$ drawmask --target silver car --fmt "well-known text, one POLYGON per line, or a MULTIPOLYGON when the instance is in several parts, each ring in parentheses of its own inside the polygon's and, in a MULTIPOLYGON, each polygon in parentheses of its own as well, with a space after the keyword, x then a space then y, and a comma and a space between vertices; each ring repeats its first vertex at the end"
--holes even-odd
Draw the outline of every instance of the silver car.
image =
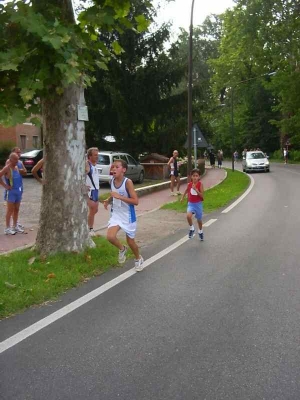
POLYGON ((246 154, 242 162, 242 167, 244 172, 256 171, 260 171, 269 172, 270 170, 270 164, 268 159, 265 154, 261 151, 248 151, 250 152, 246 152, 246 154))
POLYGON ((145 172, 144 171, 144 167, 131 156, 127 153, 120 152, 100 151, 99 153, 97 167, 99 174, 99 182, 110 182, 112 177, 111 172, 111 168, 114 161, 118 159, 121 159, 127 162, 128 168, 126 173, 126 177, 130 178, 133 182, 137 182, 142 183, 144 179, 145 172))

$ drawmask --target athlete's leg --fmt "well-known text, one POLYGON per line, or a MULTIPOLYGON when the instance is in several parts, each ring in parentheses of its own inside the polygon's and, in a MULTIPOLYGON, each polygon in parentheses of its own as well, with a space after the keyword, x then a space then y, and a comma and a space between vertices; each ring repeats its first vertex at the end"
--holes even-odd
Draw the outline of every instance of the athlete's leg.
POLYGON ((122 243, 118 240, 117 235, 117 234, 120 229, 120 227, 118 226, 111 226, 113 227, 109 227, 107 231, 107 240, 121 251, 124 250, 124 247, 122 243))
POLYGON ((202 220, 197 220, 198 224, 199 230, 202 230, 202 225, 203 227, 202 220))
POLYGON ((20 202, 18 203, 14 203, 13 216, 12 214, 13 222, 13 227, 16 227, 17 225, 18 218, 20 206, 20 202))
POLYGON ((172 175, 170 177, 171 180, 170 185, 171 192, 173 193, 174 189, 175 181, 175 177, 176 176, 172 175))
POLYGON ((177 192, 181 191, 180 190, 181 181, 179 176, 176 177, 177 188, 177 192))
POLYGON ((94 220, 95 216, 98 211, 98 207, 99 203, 98 201, 96 202, 90 199, 88 199, 88 209, 89 207, 88 216, 88 225, 90 229, 92 229, 94 224, 94 220))
POLYGON ((193 225, 192 218, 193 215, 192 212, 187 212, 187 215, 186 215, 188 223, 189 223, 189 226, 192 226, 193 225))
POLYGON ((14 204, 16 203, 8 202, 7 201, 6 214, 6 228, 10 228, 10 224, 12 216, 13 216, 14 210, 14 204))
POLYGON ((134 239, 135 238, 130 238, 130 237, 126 235, 126 237, 127 243, 130 248, 132 251, 134 255, 136 260, 138 260, 140 258, 139 249, 134 239))

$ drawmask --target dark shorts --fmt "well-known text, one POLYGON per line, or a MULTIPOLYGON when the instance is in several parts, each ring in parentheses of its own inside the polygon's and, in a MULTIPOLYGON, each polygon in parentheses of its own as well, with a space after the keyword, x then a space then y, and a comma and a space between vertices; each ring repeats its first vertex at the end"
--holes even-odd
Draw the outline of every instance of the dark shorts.
POLYGON ((90 200, 91 200, 95 202, 98 202, 99 200, 99 190, 94 189, 92 190, 91 191, 89 196, 90 200))

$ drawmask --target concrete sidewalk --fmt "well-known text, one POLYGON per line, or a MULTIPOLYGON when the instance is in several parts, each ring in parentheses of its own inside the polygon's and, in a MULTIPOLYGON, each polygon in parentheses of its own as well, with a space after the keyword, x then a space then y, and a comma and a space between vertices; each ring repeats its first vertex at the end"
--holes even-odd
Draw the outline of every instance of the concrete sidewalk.
MULTIPOLYGON (((0 234, 0 254, 32 245, 34 244, 36 237, 38 228, 37 224, 25 230, 26 234, 18 234, 11 236, 0 234)), ((159 209, 164 204, 178 199, 174 196, 170 196, 170 189, 164 189, 162 190, 153 192, 143 196, 139 200, 139 205, 136 207, 137 217, 159 209)), ((206 173, 201 180, 206 190, 222 182, 226 176, 226 170, 215 168, 217 169, 206 169, 206 173)), ((94 230, 98 231, 103 230, 107 225, 110 214, 100 203, 99 207, 99 211, 95 218, 94 230)), ((186 188, 186 183, 181 185, 180 191, 183 193, 186 188)))

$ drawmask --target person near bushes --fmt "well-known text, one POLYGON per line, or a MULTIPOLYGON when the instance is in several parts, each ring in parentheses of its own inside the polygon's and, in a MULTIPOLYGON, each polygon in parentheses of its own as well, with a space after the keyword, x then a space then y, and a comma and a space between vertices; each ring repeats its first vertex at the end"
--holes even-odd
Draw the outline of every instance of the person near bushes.
POLYGON ((174 187, 177 186, 177 195, 181 195, 180 188, 180 183, 181 183, 179 175, 178 160, 178 156, 179 154, 177 150, 173 150, 173 156, 170 158, 168 162, 168 166, 170 170, 170 177, 171 181, 170 185, 171 195, 176 195, 176 193, 174 193, 174 187))
POLYGON ((32 170, 32 174, 37 181, 41 184, 45 184, 45 180, 42 177, 42 172, 41 172, 43 168, 44 164, 44 158, 42 158, 42 159, 38 161, 38 163, 34 166, 32 170))
POLYGON ((218 168, 222 168, 223 154, 220 149, 219 151, 218 149, 217 158, 218 164, 218 168))
POLYGON ((215 168, 215 155, 213 151, 210 151, 209 154, 210 164, 212 168, 215 168))
POLYGON ((285 147, 283 150, 284 162, 284 164, 287 164, 288 160, 288 151, 285 147))
POLYGON ((202 205, 204 192, 203 184, 200 180, 200 173, 199 169, 193 169, 191 173, 191 180, 188 185, 183 195, 182 194, 181 202, 183 201, 186 195, 188 195, 187 217, 187 221, 189 225, 189 229, 188 236, 191 240, 195 235, 195 229, 193 225, 192 218, 194 214, 196 218, 198 225, 198 232, 199 238, 202 242, 204 240, 202 218, 203 209, 202 205))
POLYGON ((0 178, 4 176, 6 181, 0 180, 0 184, 6 189, 6 200, 7 204, 6 213, 6 227, 4 231, 5 235, 14 235, 17 233, 24 233, 24 229, 17 224, 21 200, 22 199, 23 189, 22 176, 18 167, 19 156, 15 153, 11 153, 9 157, 9 161, 5 167, 0 171, 0 178), (11 227, 11 218, 13 222, 11 227))

